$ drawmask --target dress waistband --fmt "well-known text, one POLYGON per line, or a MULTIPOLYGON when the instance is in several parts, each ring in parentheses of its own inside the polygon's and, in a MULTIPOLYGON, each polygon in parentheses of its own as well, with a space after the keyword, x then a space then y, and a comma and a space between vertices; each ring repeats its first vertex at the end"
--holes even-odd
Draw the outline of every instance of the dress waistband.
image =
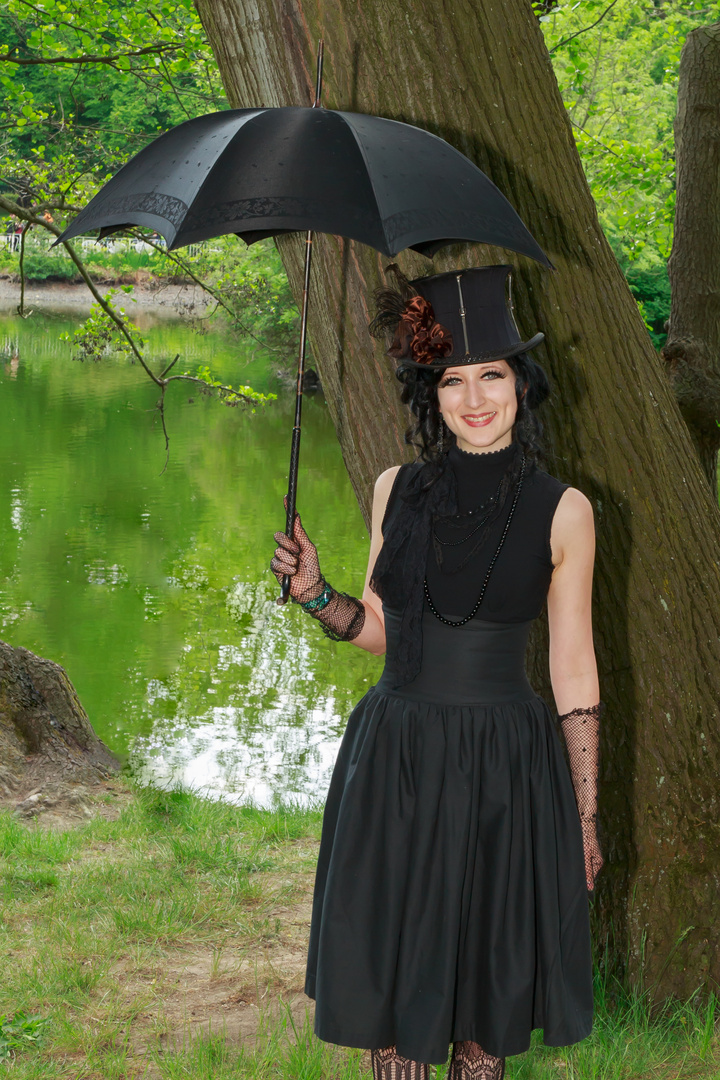
POLYGON ((393 662, 399 640, 401 613, 384 607, 386 639, 385 668, 375 688, 382 692, 389 692, 408 699, 460 705, 505 703, 527 701, 537 697, 528 680, 525 669, 525 655, 530 628, 534 620, 517 623, 502 623, 473 618, 459 628, 441 623, 428 609, 424 611, 422 626, 423 647, 421 671, 412 682, 400 686, 393 662))

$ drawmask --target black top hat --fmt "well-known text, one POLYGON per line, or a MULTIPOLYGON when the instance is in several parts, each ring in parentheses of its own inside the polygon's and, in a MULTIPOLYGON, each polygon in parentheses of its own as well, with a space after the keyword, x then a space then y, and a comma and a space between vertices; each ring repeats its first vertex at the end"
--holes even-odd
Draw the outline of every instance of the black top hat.
POLYGON ((400 361, 399 367, 436 368, 483 363, 510 357, 534 348, 544 339, 544 333, 538 332, 526 342, 522 340, 513 316, 511 295, 506 299, 506 281, 511 290, 511 265, 494 265, 452 271, 407 282, 416 295, 406 300, 390 354, 400 361))

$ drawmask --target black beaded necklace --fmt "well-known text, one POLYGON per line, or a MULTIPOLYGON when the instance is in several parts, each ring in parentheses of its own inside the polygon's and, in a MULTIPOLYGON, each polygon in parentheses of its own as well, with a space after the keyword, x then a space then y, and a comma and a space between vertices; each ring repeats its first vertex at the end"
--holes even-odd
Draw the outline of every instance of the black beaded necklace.
POLYGON ((514 498, 500 541, 490 563, 477 601, 472 611, 464 618, 458 621, 448 619, 440 614, 435 607, 430 596, 426 575, 424 579, 424 593, 431 611, 440 621, 449 626, 459 627, 470 621, 476 614, 482 602, 492 569, 500 553, 510 525, 518 500, 522 486, 526 462, 525 453, 523 452, 519 478, 514 498))
POLYGON ((433 536, 438 543, 444 546, 457 546, 467 541, 487 520, 498 499, 503 480, 501 479, 496 492, 474 509, 445 518, 443 522, 446 526, 457 529, 465 527, 469 524, 474 526, 468 534, 459 540, 442 540, 437 534, 435 526, 433 524, 433 536), (466 520, 473 517, 473 521, 466 520))

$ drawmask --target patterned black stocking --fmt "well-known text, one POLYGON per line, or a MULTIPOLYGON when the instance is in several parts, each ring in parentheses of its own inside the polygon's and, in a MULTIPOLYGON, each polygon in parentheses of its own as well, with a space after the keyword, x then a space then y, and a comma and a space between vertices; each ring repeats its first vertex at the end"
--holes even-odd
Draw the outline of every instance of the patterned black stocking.
POLYGON ((371 1051, 371 1058, 373 1074, 373 1080, 428 1080, 428 1065, 400 1056, 395 1046, 371 1051))
POLYGON ((483 1050, 478 1043, 470 1041, 454 1042, 452 1056, 446 1080, 503 1080, 505 1073, 505 1059, 493 1056, 483 1050))

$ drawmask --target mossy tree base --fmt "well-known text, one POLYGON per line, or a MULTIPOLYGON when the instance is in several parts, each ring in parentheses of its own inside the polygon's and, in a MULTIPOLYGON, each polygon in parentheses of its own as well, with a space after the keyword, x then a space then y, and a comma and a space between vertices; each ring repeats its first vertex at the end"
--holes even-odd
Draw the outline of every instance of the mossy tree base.
POLYGON ((92 785, 106 780, 120 769, 120 762, 95 733, 65 670, 60 666, 29 651, 0 642, 0 798, 23 802, 34 790, 41 787, 44 793, 56 792, 70 785, 92 785))

